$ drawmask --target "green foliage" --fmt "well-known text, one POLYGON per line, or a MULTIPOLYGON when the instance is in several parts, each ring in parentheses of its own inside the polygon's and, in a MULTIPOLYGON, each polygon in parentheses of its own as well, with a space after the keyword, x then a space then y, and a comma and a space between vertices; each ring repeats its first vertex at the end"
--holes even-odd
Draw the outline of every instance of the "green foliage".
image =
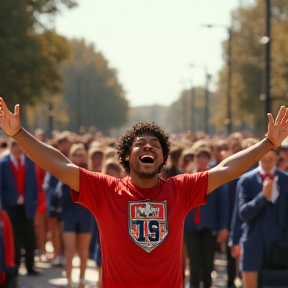
POLYGON ((100 52, 95 51, 93 45, 88 45, 82 40, 72 40, 69 42, 73 56, 66 62, 61 67, 64 83, 63 89, 64 93, 64 97, 69 107, 70 122, 67 129, 78 132, 80 131, 80 127, 84 127, 86 130, 93 126, 103 132, 109 132, 109 129, 121 127, 126 121, 126 117, 128 110, 128 105, 127 101, 124 97, 124 92, 122 87, 119 83, 117 77, 117 71, 109 67, 109 63, 100 52))
POLYGON ((59 12, 59 6, 60 2, 68 7, 73 6, 72 1, 40 0, 24 0, 18 1, 2 0, 0 3, 0 61, 1 65, 0 74, 0 91, 10 107, 16 103, 26 104, 33 103, 40 97, 45 94, 53 94, 59 92, 61 88, 61 76, 58 70, 58 64, 69 56, 69 50, 65 38, 58 35, 42 28, 41 32, 36 33, 36 28, 40 26, 39 16, 43 13, 55 13, 59 12))
MULTIPOLYGON (((260 136, 266 129, 266 118, 264 96, 263 98, 264 88, 265 46, 260 44, 260 40, 265 34, 265 1, 257 0, 252 5, 238 7, 232 14, 232 55, 231 59, 232 65, 232 119, 235 129, 248 129, 260 136)), ((287 103, 288 80, 287 76, 288 70, 288 40, 287 36, 288 28, 288 2, 284 0, 273 0, 271 3, 271 33, 272 37, 271 48, 271 86, 272 112, 275 114, 279 106, 287 103)), ((220 79, 219 92, 223 93, 221 104, 226 105, 225 100, 227 81, 227 66, 220 73, 220 79)), ((226 60, 227 58, 227 41, 223 45, 226 60)), ((224 117, 222 117, 222 123, 224 123, 224 117)), ((219 115, 224 111, 219 111, 219 115)))

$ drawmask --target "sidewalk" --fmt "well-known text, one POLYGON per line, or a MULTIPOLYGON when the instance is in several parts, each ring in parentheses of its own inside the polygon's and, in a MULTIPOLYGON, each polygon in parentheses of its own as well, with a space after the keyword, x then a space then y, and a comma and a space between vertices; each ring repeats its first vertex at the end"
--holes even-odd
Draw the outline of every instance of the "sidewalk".
MULTIPOLYGON (((26 276, 26 269, 21 267, 20 271, 20 275, 18 280, 19 288, 60 288, 66 286, 65 271, 63 267, 54 267, 49 263, 44 263, 36 261, 35 267, 43 272, 41 276, 26 276)), ((212 274, 213 280, 213 284, 218 288, 222 288, 226 287, 227 280, 226 273, 226 260, 219 258, 215 260, 215 270, 212 274)), ((89 260, 86 271, 86 276, 87 284, 84 288, 94 288, 98 279, 98 273, 94 261, 89 260)), ((73 261, 73 267, 72 275, 74 284, 76 288, 77 286, 79 274, 79 258, 75 257, 73 261)), ((188 280, 186 286, 189 287, 188 280)), ((186 275, 189 277, 189 271, 186 275)), ((239 283, 239 288, 241 283, 239 283)))
MULTIPOLYGON (((26 268, 20 268, 20 275, 18 278, 18 288, 49 288, 66 287, 65 271, 64 267, 54 267, 49 263, 35 262, 35 267, 43 273, 38 276, 26 276, 26 268)), ((95 262, 90 260, 89 259, 86 271, 86 275, 85 279, 87 280, 87 284, 84 288, 90 288, 95 287, 96 283, 98 279, 98 273, 96 269, 95 262)), ((79 258, 75 257, 73 261, 72 278, 76 288, 79 278, 79 258)))

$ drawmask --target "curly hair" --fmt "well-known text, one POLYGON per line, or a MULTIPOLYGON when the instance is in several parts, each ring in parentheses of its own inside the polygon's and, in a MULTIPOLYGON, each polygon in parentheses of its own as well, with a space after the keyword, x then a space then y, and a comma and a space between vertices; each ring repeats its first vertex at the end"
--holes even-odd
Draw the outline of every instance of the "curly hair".
POLYGON ((119 139, 117 149, 120 164, 122 165, 126 173, 130 173, 129 161, 125 160, 125 156, 129 155, 131 150, 132 145, 136 137, 143 134, 145 132, 150 132, 154 134, 158 139, 160 143, 162 148, 163 158, 163 162, 158 170, 159 174, 166 163, 167 159, 169 155, 170 146, 169 137, 168 133, 164 130, 165 129, 154 122, 141 121, 134 125, 132 129, 128 131, 119 139))

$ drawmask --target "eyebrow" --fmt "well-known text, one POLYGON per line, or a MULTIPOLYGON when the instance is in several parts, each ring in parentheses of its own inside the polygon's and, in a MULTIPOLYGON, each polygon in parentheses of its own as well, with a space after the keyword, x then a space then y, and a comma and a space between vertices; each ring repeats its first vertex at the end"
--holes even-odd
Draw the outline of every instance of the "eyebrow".
MULTIPOLYGON (((138 137, 137 136, 136 141, 138 141, 146 140, 146 137, 144 136, 140 137, 138 137)), ((153 136, 148 136, 150 137, 154 137, 149 140, 151 141, 155 141, 160 142, 158 138, 153 136)))

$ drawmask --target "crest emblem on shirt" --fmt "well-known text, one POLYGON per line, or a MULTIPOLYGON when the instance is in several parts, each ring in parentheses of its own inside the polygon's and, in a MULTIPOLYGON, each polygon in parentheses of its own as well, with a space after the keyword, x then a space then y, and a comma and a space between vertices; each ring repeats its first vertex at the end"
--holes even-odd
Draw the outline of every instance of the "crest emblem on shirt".
POLYGON ((150 252, 162 243, 168 234, 167 213, 167 205, 166 201, 164 202, 135 201, 131 201, 128 203, 129 215, 129 233, 134 242, 142 248, 147 252, 150 252))

